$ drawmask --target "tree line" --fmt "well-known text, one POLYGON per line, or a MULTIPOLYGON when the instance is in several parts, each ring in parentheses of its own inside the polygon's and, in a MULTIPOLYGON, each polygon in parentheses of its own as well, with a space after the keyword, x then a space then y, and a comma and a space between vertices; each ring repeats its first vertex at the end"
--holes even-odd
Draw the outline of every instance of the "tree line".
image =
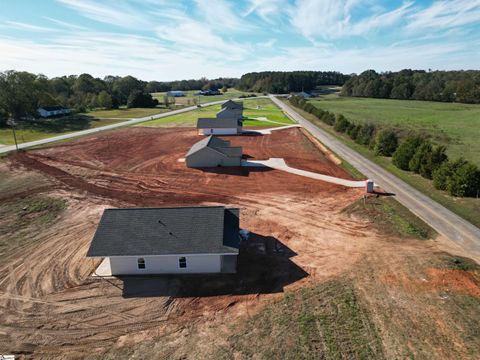
POLYGON ((277 72, 267 71, 265 72, 253 72, 242 75, 237 87, 239 90, 246 91, 274 93, 286 93, 302 91, 307 91, 315 89, 318 85, 343 85, 350 76, 331 71, 326 72, 320 71, 303 71, 277 72))
POLYGON ((369 70, 365 71, 359 75, 352 76, 343 86, 341 95, 346 96, 397 99, 408 100, 424 100, 446 102, 480 103, 480 71, 473 70, 465 71, 434 71, 412 70, 406 69, 398 72, 392 72, 378 73, 373 70, 369 70))
POLYGON ((392 162, 397 168, 419 174, 423 177, 433 181, 433 185, 436 189, 446 191, 452 196, 463 197, 477 197, 480 193, 480 169, 474 164, 462 158, 454 160, 448 159, 445 146, 441 145, 436 146, 424 135, 409 133, 403 137, 399 129, 380 128, 372 124, 354 123, 341 114, 335 114, 318 108, 301 97, 294 96, 289 99, 292 104, 313 115, 319 120, 332 127, 336 132, 345 134, 358 144, 371 148, 379 156, 392 157, 392 162))
POLYGON ((197 80, 187 80, 168 82, 152 81, 148 82, 140 80, 132 76, 107 76, 102 79, 94 77, 89 74, 74 75, 49 78, 40 74, 34 74, 27 72, 9 70, 11 71, 0 72, 0 125, 4 125, 7 119, 11 117, 15 119, 37 115, 36 111, 38 107, 58 105, 71 108, 78 112, 83 112, 89 109, 101 108, 108 109, 116 108, 120 106, 135 107, 154 107, 159 104, 149 93, 174 90, 190 90, 204 88, 217 89, 236 85, 239 79, 225 78, 210 80, 204 78, 197 80))

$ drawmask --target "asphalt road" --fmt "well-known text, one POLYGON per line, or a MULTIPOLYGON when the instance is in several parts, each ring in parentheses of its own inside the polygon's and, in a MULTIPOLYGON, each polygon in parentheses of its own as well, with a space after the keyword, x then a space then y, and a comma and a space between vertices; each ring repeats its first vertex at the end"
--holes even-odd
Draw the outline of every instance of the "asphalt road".
POLYGON ((416 215, 428 224, 440 234, 443 235, 453 241, 463 249, 467 254, 478 262, 480 262, 480 229, 452 212, 404 182, 386 170, 367 159, 346 145, 336 139, 304 118, 289 106, 274 96, 270 95, 271 100, 276 104, 288 115, 306 129, 320 141, 384 189, 389 192, 396 194, 396 199, 416 215))
MULTIPOLYGON (((162 113, 141 118, 137 118, 121 122, 91 129, 83 130, 39 140, 18 144, 19 149, 24 149, 35 146, 46 144, 53 142, 77 137, 117 128, 136 124, 155 119, 163 118, 169 116, 194 110, 198 107, 196 105, 180 109, 162 113)), ((0 147, 0 154, 9 152, 15 150, 15 145, 0 147)), ((227 100, 221 100, 202 104, 202 107, 224 103, 227 100)))

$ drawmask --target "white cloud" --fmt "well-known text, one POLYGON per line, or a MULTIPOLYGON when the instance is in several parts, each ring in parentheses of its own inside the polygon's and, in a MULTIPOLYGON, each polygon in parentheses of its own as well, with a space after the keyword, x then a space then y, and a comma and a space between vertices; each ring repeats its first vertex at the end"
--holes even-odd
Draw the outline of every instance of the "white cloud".
POLYGON ((452 0, 450 1, 441 1, 435 2, 430 6, 424 9, 417 11, 409 16, 407 29, 415 31, 419 30, 430 29, 443 30, 454 27, 480 22, 480 0, 452 0))
POLYGON ((42 32, 47 32, 56 31, 56 29, 45 27, 30 24, 21 22, 11 21, 6 21, 5 23, 5 27, 14 29, 27 31, 42 32))
POLYGON ((241 31, 250 29, 253 27, 244 21, 238 16, 239 10, 235 11, 230 4, 223 0, 208 1, 200 0, 195 0, 196 6, 202 16, 211 27, 217 28, 223 31, 226 29, 236 31, 241 31))
POLYGON ((56 24, 69 29, 78 30, 86 30, 86 28, 82 26, 81 26, 66 22, 53 18, 45 16, 42 18, 44 18, 56 24))
POLYGON ((289 10, 291 17, 291 22, 301 34, 312 41, 316 38, 331 39, 354 36, 366 36, 379 29, 391 26, 401 21, 403 17, 411 11, 412 7, 412 3, 408 2, 393 10, 389 11, 385 11, 376 4, 362 3, 358 0, 298 0, 293 8, 289 10), (359 20, 353 20, 352 11, 359 7, 372 14, 359 20))
POLYGON ((265 21, 269 23, 273 23, 276 18, 284 11, 288 8, 288 2, 285 0, 250 0, 250 5, 247 11, 243 16, 248 16, 253 13, 255 13, 259 16, 265 21))
POLYGON ((125 2, 117 2, 108 1, 101 4, 91 0, 57 0, 58 2, 71 8, 79 13, 83 16, 99 22, 115 25, 120 27, 136 29, 151 25, 151 24, 147 16, 125 2))

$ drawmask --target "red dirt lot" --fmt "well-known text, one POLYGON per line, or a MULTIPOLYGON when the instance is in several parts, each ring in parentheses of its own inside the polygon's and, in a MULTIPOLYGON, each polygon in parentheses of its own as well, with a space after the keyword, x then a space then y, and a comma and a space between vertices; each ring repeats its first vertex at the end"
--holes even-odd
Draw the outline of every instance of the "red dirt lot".
MULTIPOLYGON (((390 251, 393 241, 383 241, 383 235, 371 227, 367 221, 347 216, 341 210, 363 195, 362 189, 351 189, 275 170, 250 170, 243 168, 188 169, 181 160, 193 143, 201 139, 194 129, 138 127, 103 133, 50 147, 18 154, 7 159, 10 174, 14 176, 40 172, 50 180, 48 186, 40 184, 45 195, 67 199, 69 207, 51 226, 31 235, 29 242, 3 256, 0 268, 0 353, 13 353, 28 358, 96 358, 110 349, 120 349, 171 334, 179 341, 198 331, 255 314, 264 304, 282 293, 352 271, 356 263, 369 254, 390 251), (108 207, 220 204, 241 207, 241 227, 252 231, 252 237, 241 251, 237 276, 160 277, 99 279, 89 277, 101 260, 86 259, 85 255, 103 210, 108 207)), ((349 179, 348 174, 329 159, 296 128, 274 132, 267 136, 225 136, 235 146, 244 146, 244 154, 256 159, 283 157, 290 166, 349 179)), ((413 247, 412 242, 404 241, 393 250, 400 259, 387 265, 402 267, 401 247, 413 247)), ((0 163, 0 173, 6 173, 5 166, 0 163)), ((205 346, 214 341, 205 336, 205 346)), ((5 199, 6 206, 15 199, 5 199)))
MULTIPOLYGON (((78 190, 84 190, 94 194, 133 203, 138 206, 159 206, 165 204, 192 204, 204 201, 228 201, 240 194, 281 192, 282 190, 306 193, 316 193, 320 191, 345 191, 342 187, 277 171, 273 174, 266 170, 239 168, 189 169, 181 160, 193 143, 201 139, 193 129, 171 128, 139 128, 122 129, 113 133, 106 133, 18 156, 17 161, 30 168, 39 170, 78 190)), ((245 136, 225 137, 235 146, 243 146, 245 155, 257 159, 267 159, 271 157, 284 157, 289 165, 334 176, 349 178, 349 174, 330 161, 303 135, 299 129, 294 128, 281 131, 275 131, 270 136, 245 136)))
MULTIPOLYGON (((10 158, 10 168, 19 174, 29 171, 39 172, 51 179, 55 189, 48 188, 48 195, 66 197, 70 206, 58 221, 43 232, 34 235, 34 241, 5 257, 0 267, 0 325, 0 349, 27 356, 46 357, 83 358, 87 354, 100 354, 111 346, 139 341, 182 329, 184 322, 203 322, 227 314, 231 318, 253 313, 259 305, 287 289, 341 272, 360 256, 359 250, 372 241, 367 224, 343 218, 339 210, 361 195, 361 190, 350 189, 274 170, 249 170, 244 168, 188 169, 181 160, 193 143, 201 139, 193 129, 156 129, 138 127, 83 138, 48 148, 21 153, 10 158), (97 280, 88 277, 100 262, 84 258, 103 208, 115 206, 156 206, 206 203, 232 205, 241 207, 241 226, 253 232, 252 238, 239 260, 239 274, 232 277, 209 278, 200 289, 199 279, 153 278, 132 281, 128 279, 97 280), (135 332, 135 337, 124 337, 135 332)), ((228 137, 232 144, 244 146, 244 153, 257 159, 284 157, 290 165, 347 178, 348 174, 329 160, 297 129, 288 129, 265 136, 238 136, 228 137)))

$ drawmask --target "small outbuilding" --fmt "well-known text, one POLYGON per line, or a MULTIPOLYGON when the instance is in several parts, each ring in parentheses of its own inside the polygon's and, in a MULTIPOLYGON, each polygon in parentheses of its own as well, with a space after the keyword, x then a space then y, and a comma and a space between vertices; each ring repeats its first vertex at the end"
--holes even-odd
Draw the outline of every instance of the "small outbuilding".
POLYGON ((204 206, 200 207, 144 208, 106 209, 103 214, 86 257, 105 257, 104 262, 109 263, 111 275, 179 274, 206 273, 236 273, 237 258, 239 251, 240 240, 239 227, 239 209, 220 206, 204 206))
POLYGON ((37 113, 42 117, 47 118, 45 117, 50 117, 63 115, 67 115, 71 113, 71 109, 60 106, 43 106, 45 107, 40 107, 37 109, 37 113))
POLYGON ((186 155, 186 163, 187 167, 196 168, 227 166, 241 166, 242 152, 242 147, 232 147, 229 141, 222 140, 213 136, 209 136, 194 144, 190 149, 186 155))
POLYGON ((199 118, 197 121, 197 127, 199 135, 234 135, 242 132, 243 125, 241 120, 237 118, 232 117, 230 118, 223 118, 219 119, 215 118, 199 118))

